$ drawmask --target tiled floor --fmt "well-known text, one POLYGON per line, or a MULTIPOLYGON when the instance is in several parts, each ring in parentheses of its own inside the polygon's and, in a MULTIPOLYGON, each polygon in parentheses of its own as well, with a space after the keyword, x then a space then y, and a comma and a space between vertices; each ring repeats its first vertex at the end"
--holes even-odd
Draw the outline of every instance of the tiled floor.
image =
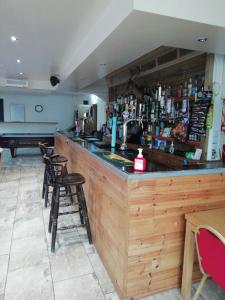
MULTIPOLYGON (((87 238, 83 230, 75 230, 58 234, 55 254, 50 253, 50 238, 47 228, 49 209, 45 209, 41 197, 41 188, 43 172, 43 167, 38 150, 23 150, 19 149, 17 158, 11 159, 8 151, 5 149, 0 166, 0 300, 105 300, 118 300, 118 297, 97 253, 94 246, 88 244, 87 238)), ((210 300, 225 300, 225 293, 210 280, 204 290, 201 299, 210 300)), ((145 300, 172 300, 181 299, 179 290, 174 290, 145 298, 145 300)), ((67 215, 60 223, 72 222, 77 221, 72 217, 67 215)))

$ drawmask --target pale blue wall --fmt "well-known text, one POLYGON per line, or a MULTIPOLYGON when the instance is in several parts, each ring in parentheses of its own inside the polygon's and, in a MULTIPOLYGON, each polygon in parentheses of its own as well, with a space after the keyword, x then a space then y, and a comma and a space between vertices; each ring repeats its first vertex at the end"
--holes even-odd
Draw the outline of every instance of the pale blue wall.
POLYGON ((75 106, 76 100, 74 96, 54 95, 32 95, 0 94, 0 97, 4 99, 4 115, 5 121, 10 121, 10 104, 15 103, 25 104, 25 122, 57 122, 59 129, 65 129, 71 125, 72 125, 75 106), (44 109, 41 113, 36 112, 34 108, 38 104, 42 105, 44 109))
MULTIPOLYGON (((79 109, 79 105, 83 104, 83 100, 89 100, 90 105, 93 104, 93 98, 90 94, 82 95, 43 95, 7 93, 0 93, 0 98, 4 98, 4 115, 5 121, 10 121, 10 104, 25 104, 25 122, 57 122, 58 124, 57 129, 64 130, 72 125, 73 125, 74 115, 74 110, 79 109), (34 108, 38 104, 42 105, 44 109, 41 113, 36 112, 34 108)), ((99 98, 97 99, 98 113, 98 129, 105 121, 105 102, 99 98)), ((23 128, 22 132, 23 132, 29 129, 32 132, 48 132, 53 130, 42 126, 37 124, 29 125, 27 123, 26 130, 23 128)), ((17 132, 21 130, 16 124, 14 125, 0 124, 0 132, 17 132)))

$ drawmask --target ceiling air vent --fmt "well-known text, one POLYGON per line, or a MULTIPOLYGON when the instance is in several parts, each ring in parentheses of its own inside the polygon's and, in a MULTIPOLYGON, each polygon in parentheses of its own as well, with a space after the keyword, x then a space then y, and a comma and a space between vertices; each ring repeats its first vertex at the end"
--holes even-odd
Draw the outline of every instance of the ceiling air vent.
POLYGON ((174 50, 167 53, 159 57, 158 58, 158 65, 161 65, 169 62, 173 60, 177 59, 177 49, 174 49, 174 50))
POLYGON ((28 80, 12 79, 5 79, 4 84, 5 87, 12 87, 27 88, 28 86, 28 80))

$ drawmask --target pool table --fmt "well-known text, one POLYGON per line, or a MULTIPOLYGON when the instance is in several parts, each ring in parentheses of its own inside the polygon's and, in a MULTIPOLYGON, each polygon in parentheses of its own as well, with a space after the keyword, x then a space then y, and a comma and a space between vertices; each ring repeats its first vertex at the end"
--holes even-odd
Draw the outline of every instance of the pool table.
POLYGON ((16 149, 19 148, 29 148, 38 147, 38 143, 40 142, 44 143, 48 143, 49 147, 54 145, 54 134, 52 133, 8 133, 6 134, 0 134, 0 147, 2 148, 6 148, 10 149, 11 154, 12 158, 16 156, 16 149))

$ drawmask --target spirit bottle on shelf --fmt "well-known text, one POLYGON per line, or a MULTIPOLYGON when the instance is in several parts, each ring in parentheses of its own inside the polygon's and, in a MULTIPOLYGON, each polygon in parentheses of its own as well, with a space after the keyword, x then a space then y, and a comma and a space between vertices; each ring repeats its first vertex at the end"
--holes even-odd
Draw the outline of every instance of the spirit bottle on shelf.
POLYGON ((190 97, 192 94, 192 78, 189 79, 188 90, 188 96, 190 97))

